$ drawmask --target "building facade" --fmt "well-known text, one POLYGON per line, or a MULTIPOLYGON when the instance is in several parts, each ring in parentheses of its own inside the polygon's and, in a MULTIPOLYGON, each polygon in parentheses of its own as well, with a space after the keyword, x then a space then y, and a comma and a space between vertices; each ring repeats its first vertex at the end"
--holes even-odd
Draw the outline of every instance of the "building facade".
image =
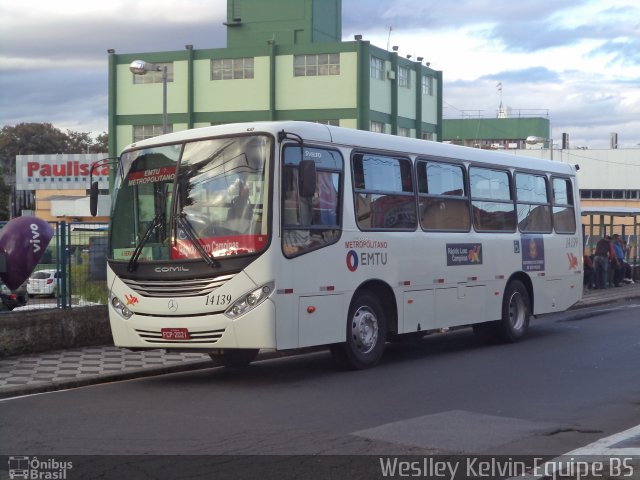
POLYGON ((413 60, 375 46, 357 36, 353 41, 341 41, 341 0, 227 0, 227 48, 197 49, 190 45, 179 51, 118 54, 109 49, 109 153, 114 156, 129 143, 162 133, 164 98, 169 132, 223 123, 275 120, 299 120, 321 122, 347 127, 434 140, 442 140, 442 72, 431 69, 419 57, 413 60), (167 67, 166 98, 163 92, 163 80, 161 71, 152 71, 143 76, 132 74, 128 67, 135 59, 167 67))
POLYGON ((548 140, 551 136, 551 128, 549 119, 545 117, 521 116, 510 116, 501 118, 477 118, 447 119, 443 120, 443 135, 442 140, 451 143, 475 148, 509 150, 526 148, 526 138, 532 136, 548 140))

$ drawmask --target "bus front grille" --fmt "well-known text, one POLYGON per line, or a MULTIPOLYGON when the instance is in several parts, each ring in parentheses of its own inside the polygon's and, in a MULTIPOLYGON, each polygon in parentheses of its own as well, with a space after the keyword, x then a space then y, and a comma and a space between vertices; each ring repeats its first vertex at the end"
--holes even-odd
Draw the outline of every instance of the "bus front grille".
POLYGON ((235 275, 225 275, 214 277, 193 279, 167 280, 138 280, 122 278, 123 282, 130 288, 140 294, 147 297, 170 297, 193 296, 200 296, 209 294, 230 280, 235 275))
POLYGON ((143 341, 150 343, 173 343, 188 344, 199 343, 214 344, 218 342, 224 333, 225 329, 212 330, 208 331, 189 331, 189 338, 184 340, 170 340, 164 339, 161 331, 145 330, 141 330, 135 329, 136 332, 143 341))

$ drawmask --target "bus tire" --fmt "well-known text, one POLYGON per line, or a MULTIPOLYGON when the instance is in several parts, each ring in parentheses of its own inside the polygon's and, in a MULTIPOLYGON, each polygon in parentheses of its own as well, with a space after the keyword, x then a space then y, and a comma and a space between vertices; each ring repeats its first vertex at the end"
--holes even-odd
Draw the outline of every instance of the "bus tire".
POLYGON ((211 353, 209 354, 212 360, 217 364, 221 364, 228 368, 244 368, 254 361, 258 354, 259 349, 229 349, 219 353, 211 353))
POLYGON ((523 283, 518 280, 514 280, 507 285, 503 299, 501 318, 500 320, 475 324, 472 326, 474 334, 480 341, 491 343, 495 342, 500 343, 514 343, 522 339, 527 332, 531 315, 530 298, 527 290, 523 283))
POLYGON ((502 313, 502 317, 498 324, 497 332, 500 340, 509 343, 513 343, 522 339, 526 334, 528 330, 531 314, 531 307, 529 294, 527 289, 523 283, 517 279, 508 284, 503 298, 502 313))
POLYGON ((332 352, 335 358, 342 364, 353 369, 365 369, 375 366, 381 358, 384 351, 387 332, 387 324, 384 312, 378 299, 369 292, 364 292, 357 295, 350 306, 346 328, 346 343, 332 346, 332 352))

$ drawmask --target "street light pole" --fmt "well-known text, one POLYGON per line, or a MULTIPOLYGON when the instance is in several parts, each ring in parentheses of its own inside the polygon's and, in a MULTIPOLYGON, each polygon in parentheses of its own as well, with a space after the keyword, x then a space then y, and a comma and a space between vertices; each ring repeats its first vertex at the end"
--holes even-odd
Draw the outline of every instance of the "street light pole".
POLYGON ((162 110, 162 120, 163 134, 168 133, 167 99, 168 70, 167 65, 160 65, 146 62, 142 60, 134 60, 129 67, 130 71, 135 75, 144 75, 150 71, 158 71, 162 72, 163 93, 162 110))
POLYGON ((162 68, 163 92, 163 106, 162 104, 163 110, 162 116, 163 124, 163 134, 168 133, 168 129, 167 106, 167 81, 168 83, 167 65, 163 65, 162 68))

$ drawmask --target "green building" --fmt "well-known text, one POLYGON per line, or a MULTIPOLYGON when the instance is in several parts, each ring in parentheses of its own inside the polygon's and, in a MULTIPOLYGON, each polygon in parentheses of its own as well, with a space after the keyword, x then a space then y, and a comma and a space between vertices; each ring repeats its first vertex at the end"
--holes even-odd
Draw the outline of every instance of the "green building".
POLYGON ((163 133, 163 77, 160 71, 149 72, 145 75, 134 75, 128 68, 135 59, 167 67, 166 114, 169 132, 223 123, 274 120, 301 120, 322 122, 340 126, 434 140, 442 140, 442 73, 423 64, 421 56, 413 60, 372 45, 357 34, 353 41, 342 42, 341 0, 227 0, 227 48, 197 49, 190 45, 178 51, 119 54, 109 49, 109 153, 114 156, 129 143, 163 133))
POLYGON ((479 118, 447 119, 443 120, 443 133, 441 137, 443 141, 465 146, 486 149, 524 149, 527 137, 533 136, 543 140, 551 138, 550 122, 548 118, 542 117, 530 117, 514 115, 497 118, 479 118))

